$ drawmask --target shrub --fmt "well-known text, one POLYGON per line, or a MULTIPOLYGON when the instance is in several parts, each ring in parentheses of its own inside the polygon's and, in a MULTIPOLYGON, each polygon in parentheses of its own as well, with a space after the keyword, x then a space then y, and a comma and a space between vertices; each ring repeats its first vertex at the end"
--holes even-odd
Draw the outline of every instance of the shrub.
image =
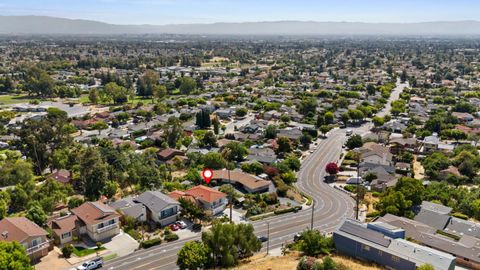
POLYGON ((467 215, 460 213, 459 213, 455 212, 457 213, 452 213, 452 216, 458 218, 466 220, 468 220, 469 217, 467 215))
POLYGON ((70 258, 72 253, 73 253, 74 247, 70 244, 68 244, 63 247, 62 247, 61 251, 63 256, 66 258, 70 258))
POLYGON ((147 240, 141 243, 141 247, 144 248, 149 248, 153 246, 159 245, 162 241, 160 238, 154 238, 156 239, 147 240))
POLYGON ((174 241, 179 239, 179 236, 177 234, 171 233, 169 234, 164 236, 164 240, 168 242, 174 241))

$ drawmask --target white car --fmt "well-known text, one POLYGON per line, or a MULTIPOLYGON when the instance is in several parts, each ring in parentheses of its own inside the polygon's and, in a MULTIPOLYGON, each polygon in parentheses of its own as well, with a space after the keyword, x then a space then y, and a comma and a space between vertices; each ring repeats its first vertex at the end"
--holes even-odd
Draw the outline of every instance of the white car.
POLYGON ((177 221, 176 223, 181 229, 185 229, 187 226, 187 224, 183 221, 177 221))

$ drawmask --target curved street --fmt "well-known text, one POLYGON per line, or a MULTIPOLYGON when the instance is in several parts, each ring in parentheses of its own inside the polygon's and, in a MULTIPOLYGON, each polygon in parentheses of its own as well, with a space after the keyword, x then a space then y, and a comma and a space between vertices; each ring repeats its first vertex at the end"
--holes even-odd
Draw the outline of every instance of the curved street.
MULTIPOLYGON (((330 162, 336 162, 341 158, 342 146, 346 139, 346 129, 335 129, 330 131, 328 137, 319 142, 317 149, 304 160, 298 175, 297 186, 299 190, 311 196, 315 202, 313 225, 323 233, 329 233, 333 231, 341 224, 344 219, 354 217, 354 199, 348 195, 332 187, 323 181, 326 174, 325 167, 330 162)), ((200 239, 200 235, 194 237, 164 244, 144 250, 140 250, 127 256, 118 258, 106 263, 104 267, 110 269, 132 270, 137 269, 151 269, 166 270, 177 269, 176 263, 177 253, 184 244, 189 241, 200 239)), ((252 223, 258 236, 266 236, 269 228, 270 249, 279 248, 287 242, 292 242, 295 234, 309 228, 311 223, 311 208, 301 211, 268 218, 252 223)), ((408 84, 397 81, 397 86, 393 91, 384 109, 376 115, 383 116, 389 111, 392 101, 398 99, 400 94, 408 84)), ((368 122, 361 126, 352 129, 354 134, 364 134, 370 130, 372 123, 368 122)), ((261 250, 266 251, 266 242, 261 250)))

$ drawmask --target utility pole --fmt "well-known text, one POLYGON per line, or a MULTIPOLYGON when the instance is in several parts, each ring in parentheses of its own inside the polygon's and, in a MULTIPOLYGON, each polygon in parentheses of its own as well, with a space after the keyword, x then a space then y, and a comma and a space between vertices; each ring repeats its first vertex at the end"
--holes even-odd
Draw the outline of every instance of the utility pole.
MULTIPOLYGON (((230 206, 230 223, 232 223, 232 211, 233 197, 232 199, 233 195, 234 194, 230 194, 229 196, 230 206)), ((230 186, 233 188, 232 184, 231 186, 230 170, 228 170, 228 177, 230 186)))
POLYGON ((269 253, 269 244, 270 240, 269 233, 269 222, 267 222, 267 256, 269 253))
POLYGON ((360 194, 359 190, 360 182, 360 160, 361 162, 360 152, 358 152, 358 156, 357 173, 357 181, 356 194, 356 220, 359 220, 359 198, 360 194))
POLYGON ((312 203, 312 207, 311 220, 311 224, 310 229, 313 230, 314 216, 314 212, 315 202, 313 199, 312 203))

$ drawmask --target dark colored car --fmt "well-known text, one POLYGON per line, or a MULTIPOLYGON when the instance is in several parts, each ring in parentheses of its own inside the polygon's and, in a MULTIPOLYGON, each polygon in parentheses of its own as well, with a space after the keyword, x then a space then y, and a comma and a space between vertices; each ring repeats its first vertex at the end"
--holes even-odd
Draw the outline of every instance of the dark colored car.
POLYGON ((268 241, 268 237, 264 236, 258 236, 257 238, 260 242, 264 242, 268 241))

